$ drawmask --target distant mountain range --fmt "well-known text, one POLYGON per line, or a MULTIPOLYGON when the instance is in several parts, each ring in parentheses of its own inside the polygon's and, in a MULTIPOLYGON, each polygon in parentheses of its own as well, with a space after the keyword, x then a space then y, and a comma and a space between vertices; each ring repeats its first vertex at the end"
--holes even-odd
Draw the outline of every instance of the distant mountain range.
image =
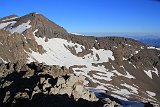
POLYGON ((143 38, 138 40, 140 41, 146 44, 146 45, 150 45, 155 47, 160 48, 160 38, 154 39, 156 38, 143 38))

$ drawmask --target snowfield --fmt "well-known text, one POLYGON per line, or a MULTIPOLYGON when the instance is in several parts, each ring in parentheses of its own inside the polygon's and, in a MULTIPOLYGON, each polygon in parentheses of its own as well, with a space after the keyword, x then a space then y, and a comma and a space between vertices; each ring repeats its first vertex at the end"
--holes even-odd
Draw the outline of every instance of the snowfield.
MULTIPOLYGON (((110 58, 111 60, 115 60, 113 53, 111 50, 107 50, 101 49, 97 50, 94 48, 90 49, 91 53, 85 55, 81 57, 79 57, 73 54, 72 53, 70 49, 74 49, 76 54, 85 50, 85 46, 65 40, 66 39, 57 38, 53 38, 48 40, 48 42, 45 42, 45 38, 39 38, 35 36, 35 39, 39 46, 41 44, 46 52, 42 54, 38 53, 40 52, 35 52, 31 50, 33 52, 29 53, 27 52, 28 56, 29 54, 28 61, 28 62, 39 61, 37 62, 45 63, 48 65, 55 65, 66 66, 67 68, 72 67, 73 70, 76 75, 80 75, 81 74, 85 76, 87 78, 94 83, 99 84, 96 88, 89 87, 90 91, 92 91, 96 93, 104 93, 108 90, 111 90, 112 94, 112 96, 119 98, 123 100, 128 100, 125 98, 129 98, 132 95, 139 97, 139 89, 138 87, 134 85, 130 85, 126 83, 121 84, 119 84, 125 88, 120 88, 109 83, 107 84, 99 81, 112 81, 112 78, 118 76, 125 77, 129 79, 137 79, 129 73, 122 64, 122 66, 119 66, 124 70, 125 74, 122 74, 116 70, 114 66, 112 64, 112 70, 107 69, 104 65, 102 65, 94 66, 93 64, 103 63, 104 62, 108 62, 110 58), (89 73, 92 72, 91 74, 89 73)), ((89 81, 86 80, 84 84, 88 86, 89 81)), ((148 93, 148 96, 155 96, 153 94, 153 93, 148 93)), ((38 31, 39 30, 34 30, 33 34, 38 31)), ((156 70, 156 68, 154 72, 155 73, 157 74, 156 70)), ((151 98, 150 100, 155 99, 152 97, 151 98)))

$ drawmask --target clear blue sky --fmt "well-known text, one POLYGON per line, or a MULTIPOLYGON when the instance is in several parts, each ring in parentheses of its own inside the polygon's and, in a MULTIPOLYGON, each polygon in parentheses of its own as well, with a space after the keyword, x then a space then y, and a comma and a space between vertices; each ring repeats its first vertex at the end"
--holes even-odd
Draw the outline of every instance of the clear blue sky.
POLYGON ((42 14, 49 18, 51 20, 62 26, 68 30, 70 32, 160 32, 160 1, 156 0, 0 0, 0 17, 3 17, 12 14, 16 14, 20 16, 24 15, 31 12, 37 12, 42 14))

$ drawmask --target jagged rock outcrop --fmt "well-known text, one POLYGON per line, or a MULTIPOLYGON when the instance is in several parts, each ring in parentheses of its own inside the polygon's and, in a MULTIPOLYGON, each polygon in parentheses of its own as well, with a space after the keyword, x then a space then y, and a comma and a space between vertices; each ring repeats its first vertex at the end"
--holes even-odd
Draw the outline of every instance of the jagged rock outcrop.
MULTIPOLYGON (((69 100, 70 99, 72 103, 73 101, 77 102, 81 99, 85 100, 92 103, 93 102, 95 103, 94 106, 96 107, 96 102, 100 106, 107 103, 107 105, 109 100, 110 102, 108 103, 112 103, 112 101, 108 99, 105 103, 100 101, 99 98, 96 97, 94 93, 89 91, 83 84, 85 77, 81 75, 80 76, 76 76, 73 74, 68 74, 69 70, 64 67, 54 66, 48 66, 41 63, 41 64, 36 63, 26 64, 22 66, 17 69, 17 64, 8 63, 8 64, 1 63, 0 66, 0 84, 1 82, 0 89, 0 97, 1 95, 0 101, 1 105, 5 107, 6 106, 15 106, 20 103, 19 101, 23 99, 26 100, 25 103, 35 100, 35 96, 41 94, 45 96, 52 96, 54 100, 54 97, 67 95, 69 100)), ((119 105, 120 107, 120 104, 113 102, 114 105, 119 105)), ((55 101, 54 103, 50 103, 50 105, 54 106, 55 101)), ((58 103, 62 103, 59 101, 55 102, 58 103)), ((105 105, 105 107, 110 107, 112 106, 107 106, 105 105)), ((22 104, 21 106, 27 106, 22 104)), ((51 107, 47 105, 46 105, 46 107, 51 107)), ((65 106, 70 106, 68 105, 62 105, 65 106)), ((40 100, 44 98, 39 99, 40 100)))

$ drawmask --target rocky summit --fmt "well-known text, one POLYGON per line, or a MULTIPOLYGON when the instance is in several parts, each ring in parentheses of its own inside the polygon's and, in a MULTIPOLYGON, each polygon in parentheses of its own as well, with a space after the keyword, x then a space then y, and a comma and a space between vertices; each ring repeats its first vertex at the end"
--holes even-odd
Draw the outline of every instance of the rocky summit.
POLYGON ((160 67, 160 49, 158 48, 148 46, 138 41, 129 38, 117 37, 100 37, 76 35, 68 32, 62 27, 51 21, 41 14, 35 13, 31 13, 24 16, 11 15, 0 19, 0 84, 0 92, 1 96, 0 101, 1 105, 6 106, 34 106, 38 105, 57 106, 71 105, 76 106, 102 106, 106 107, 123 106, 140 106, 151 105, 158 106, 160 103, 160 79, 159 75, 160 67))

